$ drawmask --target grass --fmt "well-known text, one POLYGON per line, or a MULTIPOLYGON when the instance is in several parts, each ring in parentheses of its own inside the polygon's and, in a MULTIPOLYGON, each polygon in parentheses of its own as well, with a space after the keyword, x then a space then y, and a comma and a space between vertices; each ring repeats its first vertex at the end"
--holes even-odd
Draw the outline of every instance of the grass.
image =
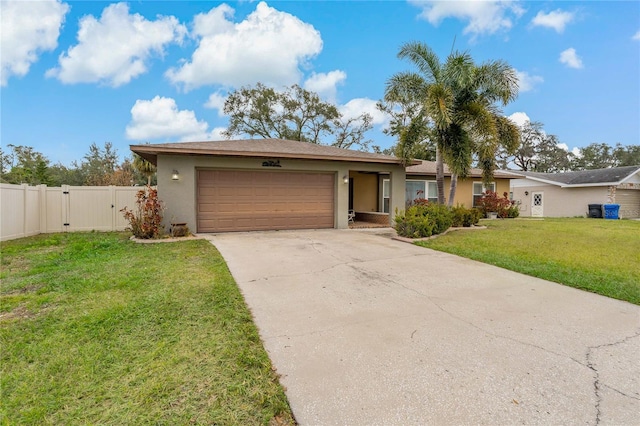
POLYGON ((293 424, 293 419, 285 395, 263 347, 249 311, 221 256, 211 244, 202 240, 163 244, 134 244, 125 233, 74 233, 43 235, 2 243, 0 318, 1 424, 226 424, 293 424))
POLYGON ((525 219, 484 221, 480 223, 489 229, 465 232, 453 232, 428 241, 415 243, 421 246, 458 255, 526 274, 640 305, 640 221, 584 219, 557 219, 529 220, 525 219))

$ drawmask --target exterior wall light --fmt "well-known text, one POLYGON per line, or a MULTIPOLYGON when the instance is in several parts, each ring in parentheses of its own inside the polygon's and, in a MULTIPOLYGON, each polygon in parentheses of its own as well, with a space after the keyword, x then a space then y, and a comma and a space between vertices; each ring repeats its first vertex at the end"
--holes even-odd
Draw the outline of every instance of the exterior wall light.
POLYGON ((179 180, 179 173, 178 171, 174 169, 172 173, 172 180, 176 181, 179 180))
POLYGON ((348 184, 349 182, 349 177, 346 175, 344 175, 343 178, 343 183, 348 184))

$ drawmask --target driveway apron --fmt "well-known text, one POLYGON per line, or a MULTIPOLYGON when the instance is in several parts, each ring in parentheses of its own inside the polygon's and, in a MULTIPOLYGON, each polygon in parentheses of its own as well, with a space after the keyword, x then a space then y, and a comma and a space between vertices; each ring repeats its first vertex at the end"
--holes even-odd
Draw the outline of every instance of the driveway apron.
POLYGON ((296 420, 302 425, 581 424, 638 424, 640 409, 640 307, 462 258, 396 241, 379 232, 350 230, 232 233, 207 236, 224 257, 253 314, 265 346, 283 384, 296 420))

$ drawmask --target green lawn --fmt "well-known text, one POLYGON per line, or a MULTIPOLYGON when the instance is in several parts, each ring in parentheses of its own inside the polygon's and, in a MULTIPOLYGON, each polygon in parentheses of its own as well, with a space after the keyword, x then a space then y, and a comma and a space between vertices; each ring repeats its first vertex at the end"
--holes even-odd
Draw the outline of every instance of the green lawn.
POLYGON ((489 229, 452 232, 431 240, 417 243, 422 246, 477 260, 529 275, 538 277, 640 305, 640 221, 592 219, 548 219, 540 220, 522 219, 483 221, 479 225, 486 225, 489 229))
POLYGON ((243 299, 221 256, 211 244, 202 240, 160 244, 134 244, 125 233, 75 233, 45 235, 2 243, 2 259, 0 313, 1 424, 164 424, 168 425, 187 424, 293 424, 290 409, 243 299))

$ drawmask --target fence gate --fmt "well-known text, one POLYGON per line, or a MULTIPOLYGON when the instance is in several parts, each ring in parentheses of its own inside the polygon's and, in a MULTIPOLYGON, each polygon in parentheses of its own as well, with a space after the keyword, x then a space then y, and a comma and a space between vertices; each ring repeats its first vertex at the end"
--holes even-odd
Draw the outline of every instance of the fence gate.
POLYGON ((49 188, 44 185, 37 186, 1 184, 1 240, 8 240, 41 233, 84 231, 113 231, 124 230, 128 225, 120 211, 125 206, 131 209, 135 207, 136 193, 142 188, 107 186, 103 187, 67 186, 49 188))

